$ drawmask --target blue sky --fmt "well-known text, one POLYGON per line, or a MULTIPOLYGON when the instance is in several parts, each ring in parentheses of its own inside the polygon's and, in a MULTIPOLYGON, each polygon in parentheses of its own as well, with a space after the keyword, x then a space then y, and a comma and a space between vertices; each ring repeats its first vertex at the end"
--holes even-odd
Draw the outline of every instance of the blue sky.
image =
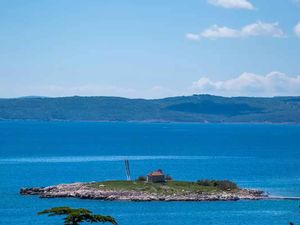
POLYGON ((0 0, 0 97, 13 97, 33 95, 47 96, 96 95, 153 98, 170 96, 208 93, 227 96, 255 96, 300 95, 300 0, 278 0, 274 1, 258 0, 123 0, 0 0))

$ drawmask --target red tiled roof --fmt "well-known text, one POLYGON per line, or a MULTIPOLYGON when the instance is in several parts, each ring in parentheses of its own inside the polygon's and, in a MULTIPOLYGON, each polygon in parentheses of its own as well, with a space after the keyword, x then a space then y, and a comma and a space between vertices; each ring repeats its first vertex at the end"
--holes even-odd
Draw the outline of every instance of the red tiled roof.
POLYGON ((149 174, 149 176, 163 176, 164 175, 161 171, 157 170, 159 171, 155 171, 149 174))

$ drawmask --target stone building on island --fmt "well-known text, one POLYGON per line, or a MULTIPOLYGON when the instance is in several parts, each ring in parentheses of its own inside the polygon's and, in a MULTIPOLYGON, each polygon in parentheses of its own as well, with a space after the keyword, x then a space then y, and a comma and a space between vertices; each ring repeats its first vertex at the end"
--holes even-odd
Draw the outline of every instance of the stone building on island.
POLYGON ((152 172, 147 175, 147 182, 151 182, 156 183, 165 182, 166 180, 166 176, 164 174, 162 170, 158 169, 158 170, 152 172))

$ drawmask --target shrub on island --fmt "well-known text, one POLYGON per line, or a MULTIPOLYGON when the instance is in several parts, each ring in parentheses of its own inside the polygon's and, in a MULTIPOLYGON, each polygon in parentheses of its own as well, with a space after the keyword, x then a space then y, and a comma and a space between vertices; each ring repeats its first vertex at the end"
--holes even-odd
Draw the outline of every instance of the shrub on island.
POLYGON ((173 179, 170 175, 166 175, 165 180, 168 181, 172 181, 173 179))
POLYGON ((135 180, 141 182, 145 182, 146 181, 146 177, 144 176, 140 176, 135 180))
POLYGON ((209 180, 205 179, 203 180, 198 180, 197 183, 198 185, 210 187, 215 187, 221 190, 233 190, 238 189, 238 185, 233 182, 228 180, 209 180))

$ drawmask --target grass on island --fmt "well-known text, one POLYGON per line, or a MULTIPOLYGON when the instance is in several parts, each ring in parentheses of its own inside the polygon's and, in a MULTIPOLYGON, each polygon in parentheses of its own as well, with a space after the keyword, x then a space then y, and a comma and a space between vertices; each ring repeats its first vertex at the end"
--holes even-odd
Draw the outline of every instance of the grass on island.
POLYGON ((110 181, 96 182, 87 185, 91 187, 104 190, 117 191, 137 191, 150 193, 165 194, 176 194, 199 193, 211 193, 224 192, 222 191, 229 192, 234 192, 238 190, 238 186, 234 183, 229 181, 217 181, 203 180, 195 182, 177 181, 167 181, 164 183, 153 183, 142 181, 127 181, 118 180, 114 181, 110 181))

